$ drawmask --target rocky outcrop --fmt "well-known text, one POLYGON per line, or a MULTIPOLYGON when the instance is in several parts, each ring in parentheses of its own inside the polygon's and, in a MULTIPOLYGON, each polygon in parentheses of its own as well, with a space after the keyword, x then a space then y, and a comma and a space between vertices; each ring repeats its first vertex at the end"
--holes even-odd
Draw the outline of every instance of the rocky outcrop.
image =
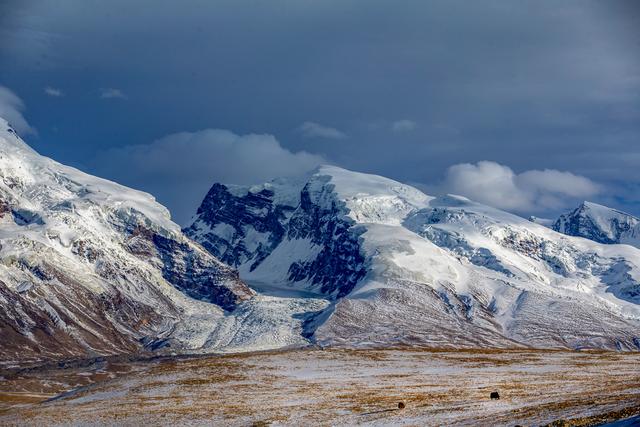
POLYGON ((266 185, 251 188, 229 187, 217 183, 213 185, 198 210, 196 220, 183 231, 220 259, 247 272, 247 278, 259 277, 260 267, 267 258, 273 255, 273 262, 277 262, 277 248, 295 244, 299 258, 284 259, 279 267, 282 281, 304 283, 304 287, 313 289, 332 298, 339 298, 348 294, 366 273, 365 262, 358 238, 365 229, 354 227, 355 222, 347 216, 349 210, 333 193, 332 187, 325 177, 317 176, 302 186, 293 184, 276 186, 266 185), (296 192, 295 198, 282 198, 278 191, 296 192), (288 203, 276 203, 285 199, 288 203))
POLYGON ((561 233, 573 236, 586 238, 600 243, 609 244, 616 244, 623 243, 635 246, 640 248, 640 219, 626 213, 604 206, 589 202, 584 202, 571 212, 560 216, 552 225, 552 229, 561 233))
POLYGON ((200 242, 208 251, 227 264, 234 266, 250 263, 250 269, 254 269, 282 240, 286 232, 284 223, 295 207, 284 205, 278 205, 273 202, 274 191, 266 188, 260 190, 256 192, 247 191, 244 195, 235 196, 223 184, 214 184, 199 207, 197 213, 197 220, 184 230, 185 234, 200 242), (258 238, 252 240, 253 235, 258 238))
POLYGON ((288 231, 287 236, 289 240, 305 239, 320 249, 317 255, 311 259, 293 262, 289 268, 289 280, 293 282, 305 281, 313 285, 320 285, 320 292, 339 298, 349 294, 355 286, 366 274, 365 259, 360 246, 359 237, 366 229, 354 226, 356 222, 344 215, 348 212, 343 202, 336 199, 328 203, 319 203, 320 200, 331 199, 331 186, 324 185, 318 194, 313 194, 310 188, 314 185, 308 184, 303 189, 300 196, 300 204, 288 223, 288 231))

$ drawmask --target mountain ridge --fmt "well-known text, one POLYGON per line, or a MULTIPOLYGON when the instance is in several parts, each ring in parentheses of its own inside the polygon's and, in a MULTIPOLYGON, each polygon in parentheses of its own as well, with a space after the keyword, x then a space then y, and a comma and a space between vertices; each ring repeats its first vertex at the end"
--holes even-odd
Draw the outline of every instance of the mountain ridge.
MULTIPOLYGON (((285 188, 282 183, 262 195, 262 210, 253 210, 241 200, 269 186, 233 187, 233 208, 253 212, 231 228, 222 216, 199 215, 184 232, 217 255, 224 256, 229 246, 248 248, 241 259, 229 254, 228 263, 237 267, 246 281, 278 283, 279 288, 320 293, 333 301, 330 307, 307 324, 309 336, 322 345, 350 345, 513 346, 638 349, 640 254, 637 249, 601 245, 566 236, 516 216, 457 196, 431 197, 414 188, 383 177, 353 172, 331 166, 322 166, 305 181, 285 188), (300 194, 296 208, 290 203, 275 228, 258 231, 252 226, 279 208, 277 191, 300 194), (324 239, 314 238, 313 230, 319 230, 324 239), (326 282, 341 284, 327 288, 326 282)), ((228 206, 225 201, 213 198, 204 201, 224 213, 228 206)))
POLYGON ((89 175, 36 154, 4 121, 0 121, 0 307, 0 364, 117 354, 239 352, 303 346, 385 347, 399 345, 458 348, 485 347, 601 348, 629 350, 640 349, 640 250, 627 245, 606 245, 562 234, 519 217, 454 195, 433 198, 417 189, 381 176, 354 172, 333 166, 322 166, 307 174, 251 186, 212 185, 191 225, 182 230, 170 220, 168 211, 147 194, 89 175))

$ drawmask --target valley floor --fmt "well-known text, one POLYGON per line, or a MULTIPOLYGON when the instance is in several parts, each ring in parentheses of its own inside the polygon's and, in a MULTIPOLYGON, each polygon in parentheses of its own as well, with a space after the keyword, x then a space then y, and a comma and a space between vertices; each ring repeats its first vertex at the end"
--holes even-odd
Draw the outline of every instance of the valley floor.
POLYGON ((638 415, 640 411, 640 353, 497 350, 438 351, 417 349, 351 350, 342 349, 320 350, 308 349, 287 351, 190 358, 168 358, 142 361, 112 360, 82 366, 2 372, 0 386, 0 425, 7 425, 325 425, 539 425, 556 421, 556 425, 593 425, 638 415), (489 399, 492 391, 500 392, 500 400, 489 399), (558 419, 578 419, 571 424, 561 424, 558 419), (405 409, 398 409, 398 402, 405 403, 405 409))

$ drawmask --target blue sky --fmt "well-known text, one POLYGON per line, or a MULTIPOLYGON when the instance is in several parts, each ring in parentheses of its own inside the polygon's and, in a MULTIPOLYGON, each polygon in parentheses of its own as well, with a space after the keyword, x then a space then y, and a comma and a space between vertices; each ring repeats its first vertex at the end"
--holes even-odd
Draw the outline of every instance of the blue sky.
POLYGON ((23 128, 24 138, 41 153, 88 171, 152 193, 184 224, 213 181, 246 184, 302 172, 324 162, 366 172, 377 173, 417 185, 430 193, 455 192, 524 215, 553 216, 585 198, 640 214, 640 19, 640 7, 632 1, 358 1, 107 1, 0 1, 0 112, 21 115, 33 131, 23 128))

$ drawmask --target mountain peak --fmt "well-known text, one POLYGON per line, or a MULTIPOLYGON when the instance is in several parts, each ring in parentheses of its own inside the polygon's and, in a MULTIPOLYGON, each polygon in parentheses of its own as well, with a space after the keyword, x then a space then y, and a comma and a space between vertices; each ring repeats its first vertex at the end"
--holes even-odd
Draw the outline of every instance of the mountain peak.
POLYGON ((0 150, 7 152, 27 152, 33 154, 38 154, 30 146, 23 141, 8 121, 1 117, 0 118, 0 150))
POLYGON ((407 209, 424 207, 428 201, 434 198, 411 186, 389 178, 374 174, 357 172, 334 166, 325 165, 320 167, 307 184, 307 190, 312 191, 329 191, 339 200, 347 204, 347 208, 354 214, 368 207, 373 208, 374 203, 378 208, 390 203, 397 206, 406 205, 407 209), (330 185, 330 188, 325 187, 325 183, 330 185))
POLYGON ((570 212, 562 215, 553 223, 552 228, 556 231, 569 235, 586 238, 601 243, 609 244, 622 243, 640 247, 640 219, 630 214, 602 205, 584 200, 577 208, 570 212))
POLYGON ((620 215, 626 217, 638 219, 637 217, 631 214, 621 211, 620 210, 603 205, 588 201, 584 201, 579 205, 579 209, 584 209, 593 211, 597 211, 603 213, 607 213, 610 215, 620 215))

